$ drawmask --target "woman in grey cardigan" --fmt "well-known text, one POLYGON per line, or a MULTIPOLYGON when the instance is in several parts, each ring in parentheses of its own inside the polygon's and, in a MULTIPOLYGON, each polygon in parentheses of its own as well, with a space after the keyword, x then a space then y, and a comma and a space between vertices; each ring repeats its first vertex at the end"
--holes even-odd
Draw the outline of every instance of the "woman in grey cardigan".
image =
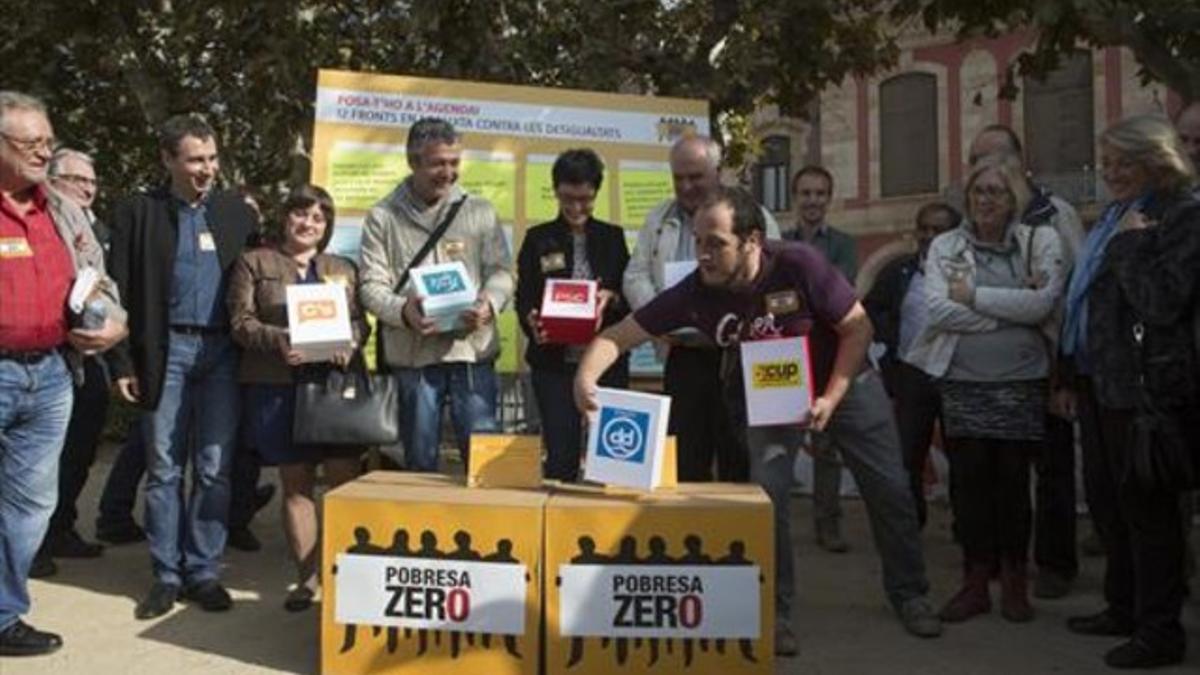
POLYGON ((1018 222, 1031 196, 1019 162, 1010 155, 994 155, 977 163, 966 184, 967 218, 960 227, 938 236, 931 244, 925 271, 929 322, 910 351, 910 360, 938 380, 943 399, 944 431, 949 451, 952 501, 958 539, 965 556, 963 587, 940 612, 944 621, 961 621, 991 610, 988 583, 997 565, 1001 570, 1002 615, 1010 621, 1029 621, 1034 613, 1029 604, 1025 569, 1032 522, 1029 486, 1030 462, 1043 433, 1049 371, 1054 349, 1055 307, 1063 288, 1065 274, 1060 237, 1051 226, 1031 227, 1018 222))

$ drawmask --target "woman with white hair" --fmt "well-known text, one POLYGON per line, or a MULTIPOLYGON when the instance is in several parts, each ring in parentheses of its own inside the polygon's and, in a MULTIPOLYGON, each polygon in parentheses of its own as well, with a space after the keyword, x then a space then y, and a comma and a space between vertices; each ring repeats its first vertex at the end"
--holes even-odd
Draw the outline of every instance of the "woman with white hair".
POLYGON ((1065 276, 1061 239, 1052 227, 1025 225, 1020 219, 1031 197, 1019 160, 1009 154, 994 154, 974 164, 966 185, 966 219, 956 228, 937 236, 930 245, 925 268, 925 291, 930 320, 909 351, 910 361, 936 378, 943 402, 943 431, 947 442, 955 531, 964 555, 963 588, 940 610, 943 621, 960 622, 991 610, 988 585, 995 569, 1000 568, 1002 616, 1013 623, 1032 620, 1026 569, 1032 522, 1029 467, 1042 439, 1055 332, 1054 308, 1062 292, 1065 276))
POLYGON ((1104 590, 1107 607, 1097 614, 1070 618, 1067 626, 1076 633, 1130 638, 1106 653, 1105 662, 1115 668, 1143 668, 1179 663, 1183 658, 1186 640, 1179 617, 1185 592, 1183 531, 1179 495, 1182 490, 1195 486, 1198 460, 1195 433, 1189 428, 1200 411, 1195 324, 1198 276, 1200 272, 1200 204, 1190 195, 1197 175, 1169 121, 1155 116, 1136 116, 1113 125, 1101 135, 1101 170, 1112 200, 1088 236, 1070 282, 1063 332, 1063 351, 1069 358, 1084 452, 1084 473, 1088 504, 1107 555, 1104 590))

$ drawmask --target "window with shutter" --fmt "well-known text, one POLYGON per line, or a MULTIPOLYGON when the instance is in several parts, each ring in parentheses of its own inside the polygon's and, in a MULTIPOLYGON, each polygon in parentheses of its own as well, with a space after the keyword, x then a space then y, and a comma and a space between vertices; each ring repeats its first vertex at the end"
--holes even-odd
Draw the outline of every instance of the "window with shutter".
POLYGON ((790 173, 791 146, 790 137, 777 135, 765 138, 762 143, 762 154, 754 169, 754 193, 760 204, 772 212, 786 212, 790 207, 790 190, 788 184, 790 173))
POLYGON ((1024 103, 1026 152, 1028 165, 1034 176, 1049 183, 1069 182, 1072 176, 1081 175, 1085 168, 1094 165, 1094 121, 1092 59, 1089 51, 1077 51, 1041 81, 1027 76, 1024 81, 1024 103))
POLYGON ((880 127, 881 194, 885 197, 902 196, 938 192, 937 84, 935 75, 924 73, 905 73, 888 79, 881 83, 879 93, 880 127))

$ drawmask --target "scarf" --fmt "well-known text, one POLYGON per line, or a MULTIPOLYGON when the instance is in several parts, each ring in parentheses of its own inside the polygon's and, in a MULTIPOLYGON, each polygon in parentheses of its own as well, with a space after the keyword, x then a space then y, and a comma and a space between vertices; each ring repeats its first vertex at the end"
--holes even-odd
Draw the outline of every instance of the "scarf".
POLYGON ((1148 198, 1144 196, 1129 202, 1112 202, 1105 210, 1097 223, 1087 235, 1071 275, 1066 298, 1065 314, 1061 338, 1062 353, 1074 356, 1078 372, 1086 374, 1090 372, 1087 362, 1088 293, 1100 268, 1108 244, 1117 231, 1118 222, 1131 208, 1140 210, 1148 198))

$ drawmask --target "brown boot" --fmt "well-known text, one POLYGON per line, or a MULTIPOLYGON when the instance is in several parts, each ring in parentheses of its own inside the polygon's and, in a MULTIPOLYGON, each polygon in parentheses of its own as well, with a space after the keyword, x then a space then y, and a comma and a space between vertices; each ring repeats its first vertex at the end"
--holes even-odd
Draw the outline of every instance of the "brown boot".
POLYGON ((991 604, 988 587, 992 564, 987 561, 969 561, 964 572, 963 586, 954 597, 949 600, 940 611, 939 616, 944 622, 952 623, 963 622, 977 615, 990 612, 991 604))
POLYGON ((1035 613, 1029 602, 1028 581, 1025 562, 1021 560, 1011 560, 1007 559, 1002 561, 1001 572, 1001 598, 1002 616, 1009 621, 1021 623, 1031 621, 1035 613))

